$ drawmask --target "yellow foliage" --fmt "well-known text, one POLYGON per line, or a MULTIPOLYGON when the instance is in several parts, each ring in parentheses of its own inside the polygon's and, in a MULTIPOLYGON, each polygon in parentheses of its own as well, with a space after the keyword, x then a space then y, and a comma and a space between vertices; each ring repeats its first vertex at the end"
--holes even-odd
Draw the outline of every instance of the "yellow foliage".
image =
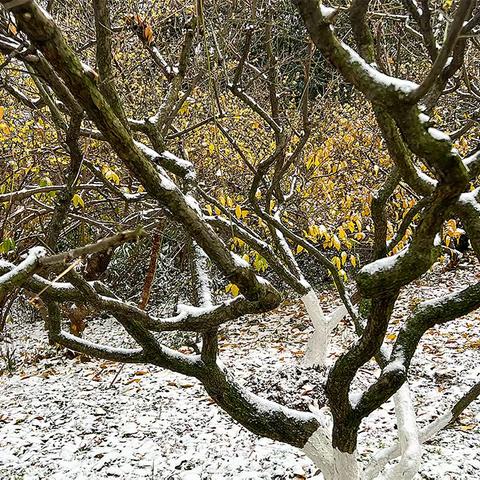
POLYGON ((74 195, 72 198, 72 202, 75 207, 81 206, 83 209, 85 206, 85 205, 84 201, 80 195, 78 194, 74 194, 74 195))
POLYGON ((236 284, 230 283, 225 287, 226 294, 230 292, 233 297, 234 297, 238 296, 239 292, 239 288, 236 284))

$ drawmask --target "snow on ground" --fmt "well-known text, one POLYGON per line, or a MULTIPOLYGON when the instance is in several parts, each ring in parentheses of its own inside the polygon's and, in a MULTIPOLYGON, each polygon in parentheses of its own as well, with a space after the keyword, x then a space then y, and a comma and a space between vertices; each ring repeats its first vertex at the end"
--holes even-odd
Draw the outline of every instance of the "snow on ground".
MULTIPOLYGON (((22 327, 17 321, 8 328, 15 338, 16 356, 22 363, 12 374, 0 376, 0 480, 64 479, 239 480, 317 478, 312 463, 297 449, 254 436, 234 422, 213 404, 197 381, 151 366, 120 366, 112 362, 66 358, 63 353, 48 345, 40 324, 26 319, 22 327)), ((274 314, 242 320, 224 330, 221 357, 241 381, 273 398, 282 398, 282 394, 272 389, 270 377, 278 378, 285 389, 284 401, 304 406, 313 394, 318 393, 323 374, 317 371, 314 378, 309 378, 308 371, 298 366, 311 330, 305 328, 304 313, 298 301, 290 301, 274 314)), ((480 311, 430 332, 421 344, 412 366, 410 379, 421 426, 439 415, 476 381, 480 373, 480 311)), ((480 409, 477 401, 465 412, 455 426, 442 432, 424 448, 423 463, 418 479, 474 480, 480 470, 480 409)), ((389 336, 393 340, 399 321, 420 301, 444 294, 478 279, 478 263, 461 264, 456 271, 443 273, 440 265, 403 293, 389 336)), ((392 401, 363 422, 359 448, 362 460, 366 461, 377 448, 391 445, 395 438, 392 401)), ((122 344, 123 338, 111 319, 98 319, 89 324, 89 333, 95 340, 110 338, 113 344, 122 344)), ((352 338, 351 329, 342 325, 337 331, 331 357, 335 356, 352 338)), ((376 371, 372 363, 358 375, 357 386, 368 385, 376 371)), ((327 312, 333 310, 332 293, 325 290, 320 298, 327 312)))

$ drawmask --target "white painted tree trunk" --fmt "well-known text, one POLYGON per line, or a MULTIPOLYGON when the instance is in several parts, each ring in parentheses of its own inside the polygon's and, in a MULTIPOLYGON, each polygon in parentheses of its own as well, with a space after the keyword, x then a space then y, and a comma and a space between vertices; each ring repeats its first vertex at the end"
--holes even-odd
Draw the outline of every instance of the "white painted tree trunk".
POLYGON ((321 427, 315 432, 314 432, 305 445, 302 450, 314 463, 316 467, 320 469, 325 479, 325 480, 333 478, 334 470, 334 458, 333 449, 331 443, 331 436, 326 428, 321 427))
POLYGON ((410 394, 408 383, 406 381, 394 396, 394 400, 399 436, 399 440, 401 452, 401 460, 386 474, 385 478, 389 480, 411 480, 418 472, 421 460, 421 448, 416 421, 416 417, 412 400, 410 394))
POLYGON ((313 289, 301 298, 301 299, 314 326, 314 331, 307 345, 306 353, 304 359, 305 364, 309 366, 326 366, 329 332, 327 320, 323 312, 316 294, 313 289))
POLYGON ((334 310, 328 319, 328 327, 329 333, 333 331, 333 330, 348 313, 346 307, 342 304, 334 310))
POLYGON ((306 353, 304 359, 305 364, 309 366, 326 366, 328 353, 329 337, 331 332, 347 314, 347 310, 343 304, 335 310, 329 317, 325 317, 318 298, 312 288, 308 293, 301 298, 314 327, 314 331, 307 345, 306 353))
POLYGON ((312 409, 321 426, 310 437, 302 450, 314 463, 321 471, 325 480, 361 480, 361 470, 358 463, 356 453, 350 454, 342 452, 332 447, 332 437, 331 432, 332 426, 331 417, 325 414, 325 410, 312 409))
POLYGON ((330 438, 320 429, 312 435, 303 449, 306 455, 312 460, 322 473, 325 480, 361 480, 361 471, 357 459, 356 452, 352 454, 343 452, 332 448, 330 438))
POLYGON ((361 476, 361 471, 358 463, 357 458, 356 452, 352 453, 347 453, 334 449, 334 470, 332 478, 325 477, 325 480, 360 480, 361 476))
MULTIPOLYGON (((424 441, 424 435, 423 430, 419 434, 416 422, 416 417, 409 389, 408 383, 404 383, 394 396, 395 411, 397 418, 399 441, 393 445, 378 452, 374 455, 364 471, 365 480, 412 480, 418 472, 421 462, 421 445, 424 441), (399 462, 394 466, 381 473, 390 461, 399 456, 401 456, 399 462)), ((440 421, 439 425, 444 423, 440 421)), ((432 429, 436 429, 437 425, 432 429)))
MULTIPOLYGON (((402 454, 400 442, 398 442, 388 447, 377 452, 373 457, 365 471, 365 480, 371 480, 378 477, 381 470, 391 461, 398 457, 402 454)), ((453 417, 450 409, 448 411, 421 429, 419 433, 419 440, 420 444, 423 444, 430 439, 447 426, 453 417)))

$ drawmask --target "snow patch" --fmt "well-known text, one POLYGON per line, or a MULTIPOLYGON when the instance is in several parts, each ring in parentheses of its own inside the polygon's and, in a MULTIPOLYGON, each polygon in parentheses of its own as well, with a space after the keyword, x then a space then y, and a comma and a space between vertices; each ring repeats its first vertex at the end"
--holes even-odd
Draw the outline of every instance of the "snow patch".
POLYGON ((395 358, 388 363, 386 367, 382 370, 382 374, 386 374, 391 373, 397 371, 401 372, 405 372, 405 359, 402 351, 397 351, 399 352, 396 352, 395 358))
POLYGON ((479 196, 480 192, 480 187, 479 187, 474 190, 470 192, 461 194, 458 201, 460 203, 471 206, 480 213, 480 204, 478 200, 477 201, 477 196, 479 196))
POLYGON ((189 207, 196 211, 196 212, 199 216, 203 216, 200 206, 197 200, 192 196, 188 194, 184 196, 184 198, 189 207))
POLYGON ((430 118, 429 116, 423 113, 420 113, 419 116, 419 120, 423 123, 429 123, 431 119, 430 118))
POLYGON ((321 3, 320 6, 320 10, 321 14, 324 19, 328 20, 332 19, 335 15, 337 11, 335 8, 329 7, 322 4, 324 3, 321 3))
POLYGON ((236 266, 243 268, 249 268, 250 266, 250 264, 245 260, 238 255, 233 252, 231 252, 231 255, 233 259, 236 266))
POLYGON ((435 140, 442 141, 446 141, 450 142, 451 140, 450 136, 439 130, 435 128, 431 127, 429 129, 428 127, 428 132, 435 140))
POLYGON ((393 269, 398 261, 407 253, 409 247, 406 247, 396 254, 388 257, 382 258, 364 266, 360 271, 359 274, 366 273, 373 275, 385 271, 393 269))

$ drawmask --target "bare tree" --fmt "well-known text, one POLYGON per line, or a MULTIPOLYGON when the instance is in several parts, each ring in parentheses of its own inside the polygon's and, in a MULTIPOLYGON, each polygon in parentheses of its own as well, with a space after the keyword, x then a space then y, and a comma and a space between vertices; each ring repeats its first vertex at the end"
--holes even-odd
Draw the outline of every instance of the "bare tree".
MULTIPOLYGON (((370 1, 353 1, 346 11, 358 52, 339 39, 334 28, 342 12, 313 0, 294 1, 314 46, 342 77, 371 104, 394 166, 372 201, 372 220, 375 228, 373 259, 356 274, 355 283, 367 313, 359 314, 334 265, 315 244, 294 231, 284 218, 301 172, 297 164, 310 135, 308 86, 311 76, 312 44, 302 60, 305 87, 299 109, 301 130, 292 142, 294 128, 281 100, 278 63, 272 45, 274 7, 267 9, 261 39, 265 59, 264 71, 249 61, 253 42, 253 31, 247 31, 226 89, 265 122, 271 132, 273 151, 255 165, 247 166, 253 172, 248 199, 256 215, 268 226, 268 242, 246 222, 234 218, 198 184, 194 164, 165 150, 166 139, 182 136, 172 121, 200 79, 187 69, 199 35, 207 30, 201 1, 194 19, 186 22, 175 66, 162 56, 146 19, 134 14, 129 22, 165 80, 164 95, 154 115, 142 120, 129 118, 125 102, 112 79, 111 22, 107 1, 94 1, 97 72, 83 63, 53 18, 33 0, 1 1, 4 12, 0 48, 12 60, 23 62, 28 73, 38 78, 39 100, 32 100, 11 86, 6 90, 30 109, 47 107, 58 131, 66 133, 71 165, 64 185, 47 187, 51 190, 62 190, 68 204, 76 188, 103 188, 124 203, 147 201, 153 209, 162 210, 183 228, 191 240, 191 262, 195 293, 194 306, 179 306, 178 316, 161 318, 122 300, 101 281, 88 281, 71 268, 65 275, 67 283, 47 280, 46 271, 86 253, 126 241, 132 234, 109 237, 100 244, 54 255, 37 246, 19 263, 0 262, 0 293, 20 286, 33 292, 48 306, 48 331, 51 341, 88 355, 128 363, 150 363, 199 379, 215 402, 241 424, 253 432, 303 449, 329 480, 414 478, 420 465, 421 444, 456 417, 480 394, 478 383, 458 403, 424 430, 418 431, 407 382, 409 366, 419 342, 426 330, 466 314, 480 307, 480 282, 435 301, 421 303, 405 322, 390 352, 385 345, 385 335, 401 289, 430 269, 441 249, 438 239, 444 222, 453 215, 461 218, 476 254, 480 257, 480 189, 469 190, 480 171, 480 151, 462 158, 448 135, 433 126, 431 111, 457 80, 466 83, 469 95, 478 96, 474 81, 462 72, 469 36, 480 20, 474 0, 460 0, 446 25, 445 35, 439 36, 433 30, 428 2, 404 2, 407 16, 417 23, 421 43, 428 53, 430 65, 419 84, 385 72, 370 27, 370 1), (265 257, 280 277, 302 297, 316 329, 308 348, 310 364, 326 364, 327 335, 347 310, 355 325, 358 338, 331 366, 325 388, 330 416, 319 411, 301 412, 261 398, 239 385, 218 359, 218 327, 250 313, 269 312, 281 303, 280 292, 248 263, 232 253, 225 241, 232 231, 265 257), (63 331, 61 303, 84 302, 95 311, 108 311, 137 343, 137 349, 121 349, 92 343, 63 331), (97 182, 84 185, 77 183, 81 152, 77 152, 80 135, 102 140, 144 188, 146 194, 125 194, 92 165, 86 164, 97 182), (360 422, 394 395, 400 443, 375 454, 363 472, 355 453, 360 422), (300 245, 330 271, 344 305, 330 320, 324 317, 317 298, 292 254, 292 245, 300 245), (389 255, 397 239, 387 242, 387 202, 399 185, 407 185, 418 200, 414 212, 399 226, 398 236, 411 225, 415 228, 409 244, 397 254, 389 255), (162 345, 154 332, 191 331, 202 337, 200 354, 186 355, 162 345), (240 296, 214 304, 206 264, 211 260, 228 280, 239 287, 240 296), (351 398, 351 385, 358 371, 374 357, 381 368, 378 378, 356 398, 351 398), (252 75, 265 86, 266 102, 257 102, 248 92, 252 75), (215 204, 226 217, 203 214, 198 201, 201 197, 215 204), (15 21, 15 33, 7 26, 15 21), (388 464, 399 457, 391 469, 388 464)), ((60 201, 54 209, 51 225, 62 225, 68 213, 60 201)), ((7 200, 30 198, 40 190, 33 188, 7 193, 7 200)), ((243 150, 219 121, 218 128, 241 157, 243 150)), ((220 100, 213 114, 213 122, 222 117, 220 100)), ((249 19, 256 20, 255 1, 250 4, 249 19)), ((222 44, 214 42, 222 66, 222 44)), ((212 81, 212 91, 217 93, 221 83, 212 81)))

